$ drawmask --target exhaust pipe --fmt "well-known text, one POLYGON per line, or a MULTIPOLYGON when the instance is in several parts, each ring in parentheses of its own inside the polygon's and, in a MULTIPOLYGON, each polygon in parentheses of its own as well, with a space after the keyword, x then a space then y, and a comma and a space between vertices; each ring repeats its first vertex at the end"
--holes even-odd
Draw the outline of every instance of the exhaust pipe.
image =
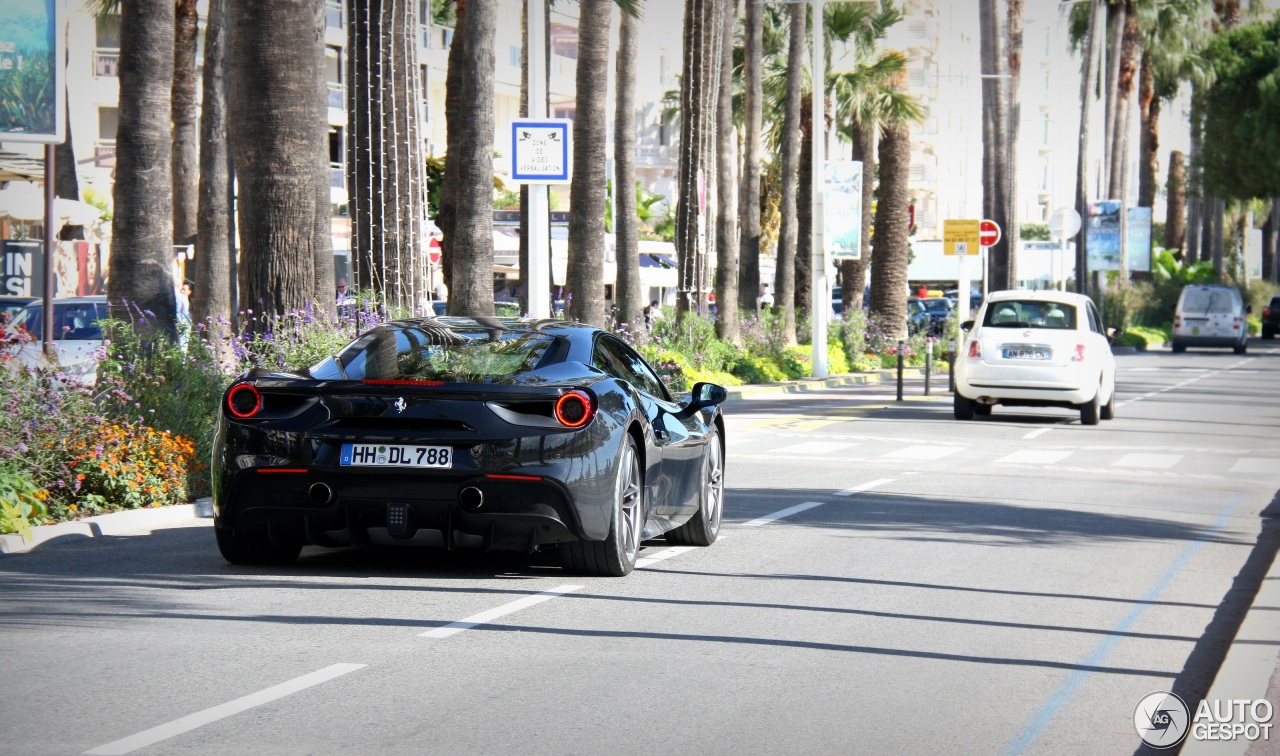
POLYGON ((332 488, 327 484, 322 482, 318 482, 311 485, 308 490, 308 495, 309 499, 314 505, 321 506, 327 505, 333 501, 334 495, 332 488))
POLYGON ((477 511, 482 507, 484 499, 483 492, 478 488, 474 486, 469 486, 461 490, 459 494, 459 503, 465 509, 472 511, 477 511))

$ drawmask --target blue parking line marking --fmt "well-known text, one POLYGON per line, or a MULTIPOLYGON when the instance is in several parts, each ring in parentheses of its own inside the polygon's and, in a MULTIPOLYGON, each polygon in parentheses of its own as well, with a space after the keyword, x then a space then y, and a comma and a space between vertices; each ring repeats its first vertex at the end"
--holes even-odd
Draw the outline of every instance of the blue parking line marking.
MULTIPOLYGON (((1238 494, 1220 513, 1213 526, 1185 548, 1152 587, 1112 630, 1113 634, 1103 640, 1080 665, 1087 667, 1099 667, 1119 640, 1121 634, 1127 632, 1146 611, 1152 602, 1162 593, 1191 558, 1208 539, 1222 530, 1234 510, 1243 500, 1243 494, 1238 494)), ((1057 714, 1069 701, 1075 692, 1093 672, 1085 670, 1074 671, 1029 722, 1018 739, 1013 742, 1005 753, 1011 756, 1024 754, 1049 725, 1057 714)))

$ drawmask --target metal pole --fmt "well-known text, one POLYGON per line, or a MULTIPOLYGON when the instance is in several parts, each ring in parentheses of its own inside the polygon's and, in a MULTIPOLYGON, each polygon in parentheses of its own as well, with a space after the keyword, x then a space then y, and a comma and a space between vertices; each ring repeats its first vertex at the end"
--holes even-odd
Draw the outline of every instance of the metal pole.
POLYGON ((903 401, 904 362, 905 341, 901 339, 897 343, 897 391, 896 400, 900 402, 903 401))
POLYGON ((812 159, 811 286, 812 340, 812 371, 814 377, 823 378, 828 376, 827 334, 831 298, 828 287, 828 274, 829 264, 825 248, 824 225, 825 153, 825 77, 824 0, 813 0, 812 87, 811 127, 812 159))
POLYGON ((934 341, 933 337, 929 337, 927 341, 927 347, 924 380, 924 396, 930 396, 931 392, 931 375, 933 363, 934 341))
MULTIPOLYGON (((551 313, 552 252, 550 242, 548 184, 530 184, 529 189, 529 225, 528 240, 529 248, 527 277, 529 317, 549 318, 551 313)), ((544 41, 546 34, 546 0, 528 0, 528 67, 529 85, 528 111, 530 119, 545 119, 547 115, 547 61, 544 41)))
POLYGON ((43 318, 41 338, 45 355, 51 359, 55 357, 54 340, 54 318, 55 266, 56 240, 54 224, 54 210, 56 195, 55 188, 55 146, 48 143, 45 147, 44 224, 44 239, 43 318))

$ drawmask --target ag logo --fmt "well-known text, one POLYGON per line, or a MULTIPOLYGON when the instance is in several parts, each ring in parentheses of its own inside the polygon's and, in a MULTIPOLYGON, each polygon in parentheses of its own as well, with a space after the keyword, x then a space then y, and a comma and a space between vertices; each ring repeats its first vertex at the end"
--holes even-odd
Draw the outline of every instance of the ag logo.
POLYGON ((1187 734, 1189 721, 1189 711, 1184 701, 1178 696, 1169 692, 1153 692, 1144 697, 1138 704, 1133 715, 1134 728, 1143 742, 1154 748, 1160 749, 1174 747, 1183 740, 1187 734))

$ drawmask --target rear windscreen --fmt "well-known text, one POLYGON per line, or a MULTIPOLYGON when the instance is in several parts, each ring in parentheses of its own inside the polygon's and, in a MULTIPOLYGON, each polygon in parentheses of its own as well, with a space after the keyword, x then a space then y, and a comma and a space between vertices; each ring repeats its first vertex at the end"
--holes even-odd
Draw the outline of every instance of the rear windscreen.
POLYGON ((1230 313, 1234 311, 1234 299, 1226 289, 1188 289, 1184 291, 1182 306, 1183 312, 1202 313, 1230 313))
POLYGON ((499 329, 452 328, 436 320, 410 326, 390 325, 380 327, 362 336, 339 353, 337 360, 348 380, 386 379, 478 383, 503 382, 536 366, 555 339, 551 335, 499 329))
POLYGON ((1069 304, 1036 300, 1010 300, 993 303, 987 310, 982 326, 989 327, 1075 329, 1077 322, 1077 308, 1069 304))

